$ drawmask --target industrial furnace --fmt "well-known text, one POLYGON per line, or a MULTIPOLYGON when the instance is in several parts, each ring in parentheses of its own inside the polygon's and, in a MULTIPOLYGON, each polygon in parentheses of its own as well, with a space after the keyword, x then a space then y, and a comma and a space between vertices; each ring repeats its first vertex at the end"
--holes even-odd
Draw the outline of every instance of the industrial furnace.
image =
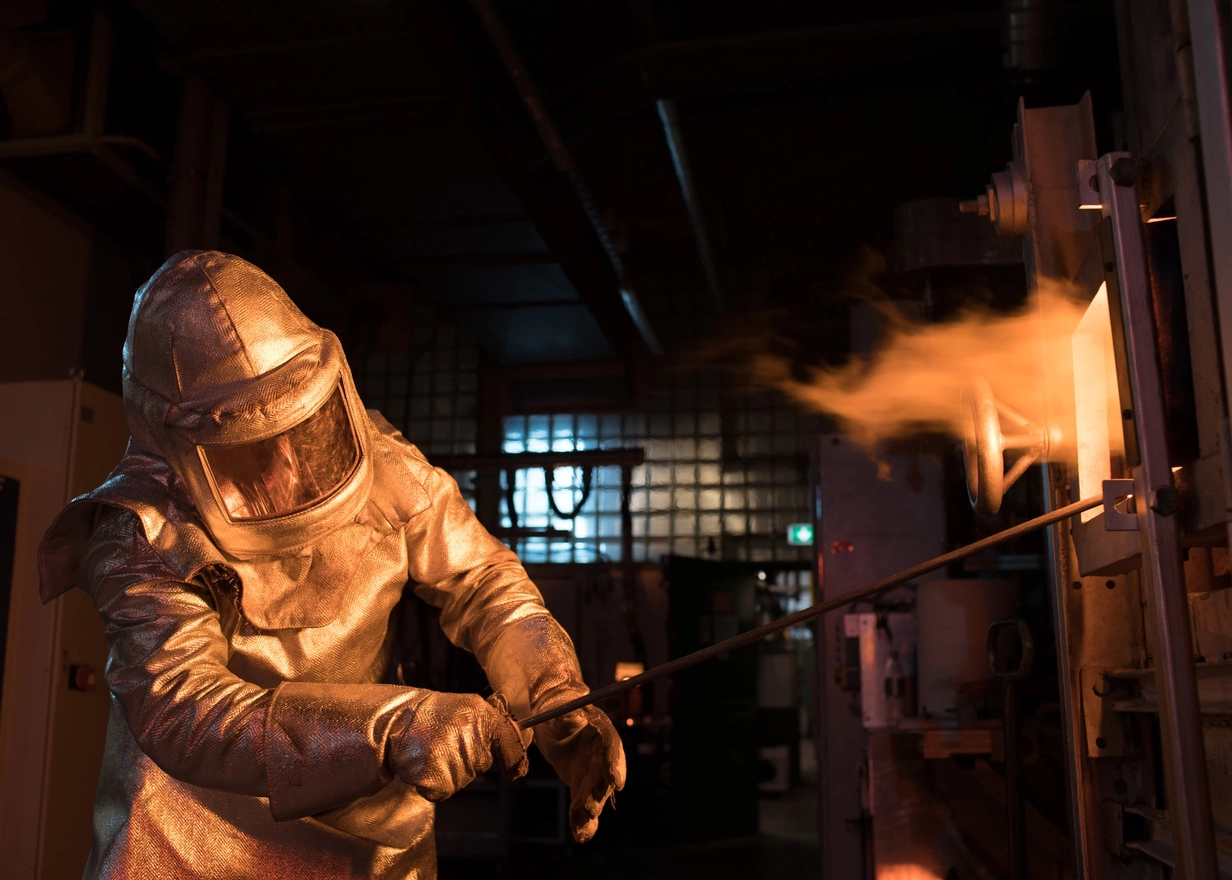
MULTIPOLYGON (((1232 338, 1232 137, 1226 57, 1227 21, 1212 2, 1179 3, 1117 5, 1126 113, 1116 119, 1112 143, 1097 143, 1097 98, 1061 106, 1019 107, 1007 126, 1014 157, 978 197, 952 208, 987 218, 1000 236, 1020 241, 1037 350, 1030 395, 1010 377, 972 375, 956 406, 970 506, 978 517, 996 516, 1011 486, 1034 470, 1046 511, 1089 499, 1089 508, 1050 527, 1042 566, 1052 606, 1047 645, 1020 619, 1012 601, 992 614, 969 598, 959 611, 924 610, 927 583, 918 583, 914 610, 921 637, 917 677, 936 679, 947 660, 923 655, 923 635, 939 613, 953 620, 975 613, 989 636, 986 647, 956 629, 953 638, 986 655, 993 665, 965 673, 968 696, 983 678, 990 712, 939 718, 920 697, 913 716, 886 724, 885 699, 895 690, 885 667, 872 662, 861 683, 851 678, 889 607, 850 617, 846 633, 829 622, 819 625, 823 714, 822 766, 841 777, 823 797, 825 877, 1072 876, 1098 878, 1227 876, 1232 866, 1232 744, 1227 725, 1232 638, 1228 545, 1232 459, 1226 404, 1228 361, 1220 352, 1232 338), (1060 697, 1050 723, 1059 729, 1067 816, 1042 816, 1023 789, 1022 763, 1039 744, 1016 716, 1015 686, 1039 650, 1055 660, 1060 697), (963 817, 944 802, 940 756, 998 790, 1004 825, 964 836, 963 817), (845 711, 851 693, 863 711, 845 711), (970 842, 996 840, 982 852, 970 842), (956 745, 941 751, 939 735, 956 745)), ((836 469, 834 451, 826 440, 818 444, 818 567, 824 601, 852 588, 826 548, 845 538, 853 512, 826 482, 836 469)), ((906 515, 902 497, 880 504, 861 496, 854 502, 922 537, 930 526, 906 515)))

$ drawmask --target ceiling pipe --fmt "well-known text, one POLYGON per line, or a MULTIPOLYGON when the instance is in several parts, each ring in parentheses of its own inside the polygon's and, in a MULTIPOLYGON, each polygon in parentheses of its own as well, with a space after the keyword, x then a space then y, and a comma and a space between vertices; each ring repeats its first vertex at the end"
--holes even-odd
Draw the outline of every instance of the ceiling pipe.
MULTIPOLYGON (((724 299, 719 282, 707 227, 698 202, 691 164, 687 151, 676 101, 670 96, 657 99, 655 103, 684 202, 688 213, 697 251, 716 312, 721 316, 724 310, 724 299)), ((662 35, 654 11, 647 0, 627 0, 635 28, 643 44, 652 45, 661 43, 662 35)))
POLYGON ((698 254, 715 309, 721 315, 724 310, 724 299, 718 278, 707 228, 698 203, 692 171, 681 130, 680 120, 675 99, 666 98, 655 101, 683 199, 688 212, 698 254))
POLYGON ((617 278, 620 296, 627 311, 647 347, 656 355, 662 355, 662 347, 642 308, 641 304, 630 282, 626 268, 611 235, 553 121, 527 72, 518 52, 489 0, 471 0, 488 37, 506 69, 526 108, 557 170, 567 178, 597 237, 617 278))

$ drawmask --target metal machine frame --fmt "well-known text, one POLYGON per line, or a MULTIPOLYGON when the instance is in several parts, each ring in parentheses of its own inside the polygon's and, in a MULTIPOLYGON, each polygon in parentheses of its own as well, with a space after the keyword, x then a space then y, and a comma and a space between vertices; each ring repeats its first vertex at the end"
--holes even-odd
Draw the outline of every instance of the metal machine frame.
MULTIPOLYGON (((1192 0, 1186 10, 1173 3, 1173 34, 1159 34, 1147 5, 1123 3, 1118 8, 1130 152, 1096 153, 1091 102, 1037 110, 1020 109, 1013 140, 1027 208, 1025 262, 1032 290, 1048 279, 1062 279, 1091 296, 1106 285, 1117 365, 1129 482, 1106 482, 1105 497, 1133 493, 1132 518, 1126 526, 1110 506, 1098 518, 1050 529, 1051 569, 1069 768, 1072 836, 1078 877, 1150 876, 1153 865, 1169 865, 1180 878, 1213 878, 1221 875, 1211 793, 1218 808, 1228 787, 1221 766, 1207 763, 1213 712, 1221 711, 1211 683, 1224 679, 1226 662, 1202 657, 1191 624, 1197 597, 1210 590, 1210 574, 1185 563, 1191 549, 1225 544, 1229 510, 1229 450, 1225 394, 1228 361, 1220 356, 1215 329, 1232 342, 1232 166, 1226 50, 1227 23, 1208 0, 1192 0), (1181 328, 1192 364, 1198 457, 1181 460, 1169 437, 1170 424, 1160 357, 1162 338, 1145 231, 1147 222, 1176 222, 1187 326, 1181 328)), ((1050 507, 1059 507, 1078 498, 1075 462, 1045 464, 1050 507)), ((1073 364, 1062 352, 1046 361, 1064 380, 1073 381, 1073 364)), ((1232 616, 1214 621, 1213 628, 1227 632, 1232 616)), ((1064 419, 1059 400, 1049 416, 1064 419)))
MULTIPOLYGON (((1227 391, 1232 382, 1232 293, 1232 11, 1216 0, 1118 1, 1117 20, 1125 101, 1122 150, 1099 154, 1091 96, 1072 105, 1029 109, 1021 101, 1012 135, 1013 159, 982 195, 963 209, 992 219, 1001 235, 1023 239, 1026 278, 1032 294, 1054 280, 1088 301, 1106 290, 1120 408, 1108 420, 1125 438, 1104 487, 1105 509, 1050 527, 1048 564, 1056 635, 1075 876, 1091 878, 1174 877, 1212 879, 1232 873, 1232 746, 1221 732, 1232 709, 1232 589, 1218 589, 1213 548, 1227 547, 1232 529, 1232 448, 1227 391), (1192 436, 1176 439, 1174 344, 1185 348, 1184 398, 1192 436), (1170 223, 1175 264, 1161 270, 1153 222, 1170 223), (1159 305, 1171 295, 1185 321, 1169 325, 1159 305)), ((1045 356, 1044 427, 1060 437, 1078 437, 1074 399, 1047 398, 1085 378, 1069 343, 1045 356)), ((843 833, 857 806, 829 796, 823 805, 824 877, 856 876, 860 855, 843 833)), ((1101 487, 1080 486, 1077 452, 1050 450, 1042 467, 1047 509, 1056 511, 1101 487)), ((1000 501, 982 490, 971 496, 988 514, 1000 501)), ((982 409, 970 401, 975 427, 983 410, 997 422, 990 395, 982 409)), ((979 479, 1005 476, 980 460, 979 479)), ((819 547, 826 547, 825 516, 819 516, 819 547)), ((900 818, 888 817, 894 834, 903 834, 900 818)), ((827 599, 834 584, 819 580, 827 599)), ((826 721, 843 724, 833 710, 826 721)), ((825 691, 837 690, 827 674, 825 691)))

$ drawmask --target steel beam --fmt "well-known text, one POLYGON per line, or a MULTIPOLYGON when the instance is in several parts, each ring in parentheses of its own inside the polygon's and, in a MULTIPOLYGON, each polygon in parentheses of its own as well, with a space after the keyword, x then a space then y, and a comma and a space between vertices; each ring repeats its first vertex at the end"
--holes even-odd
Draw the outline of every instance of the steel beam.
POLYGON ((1215 880, 1217 873, 1212 816, 1182 556, 1177 498, 1167 448, 1167 413, 1158 358, 1143 223, 1139 206, 1136 163, 1125 153, 1111 153, 1098 160, 1099 191, 1102 199, 1103 235, 1112 252, 1105 251, 1109 302, 1123 334, 1127 383, 1132 396, 1132 410, 1125 414, 1136 435, 1140 461, 1134 478, 1147 618, 1147 637, 1152 648, 1158 694, 1165 781, 1179 876, 1194 880, 1215 880))
MULTIPOLYGON (((1192 88, 1196 101, 1206 194, 1206 229, 1208 234, 1212 284, 1217 304, 1223 360, 1225 394, 1232 385, 1232 299, 1232 98, 1230 94, 1229 23, 1221 12, 1219 0, 1188 0, 1189 36, 1193 67, 1192 88)), ((1232 470, 1232 460, 1226 442, 1230 435, 1225 418, 1223 459, 1225 470, 1232 470)), ((1232 473, 1224 473, 1229 507, 1232 515, 1232 473)), ((1232 541, 1232 520, 1230 516, 1227 530, 1232 541)))

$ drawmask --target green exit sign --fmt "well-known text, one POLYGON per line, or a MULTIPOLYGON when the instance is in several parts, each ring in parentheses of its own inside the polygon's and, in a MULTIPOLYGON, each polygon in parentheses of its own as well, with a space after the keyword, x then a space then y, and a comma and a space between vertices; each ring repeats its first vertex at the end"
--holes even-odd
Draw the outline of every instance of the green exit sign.
POLYGON ((806 546, 811 546, 814 542, 814 534, 813 525, 806 523, 795 523, 788 526, 787 531, 787 541, 789 545, 806 546))

